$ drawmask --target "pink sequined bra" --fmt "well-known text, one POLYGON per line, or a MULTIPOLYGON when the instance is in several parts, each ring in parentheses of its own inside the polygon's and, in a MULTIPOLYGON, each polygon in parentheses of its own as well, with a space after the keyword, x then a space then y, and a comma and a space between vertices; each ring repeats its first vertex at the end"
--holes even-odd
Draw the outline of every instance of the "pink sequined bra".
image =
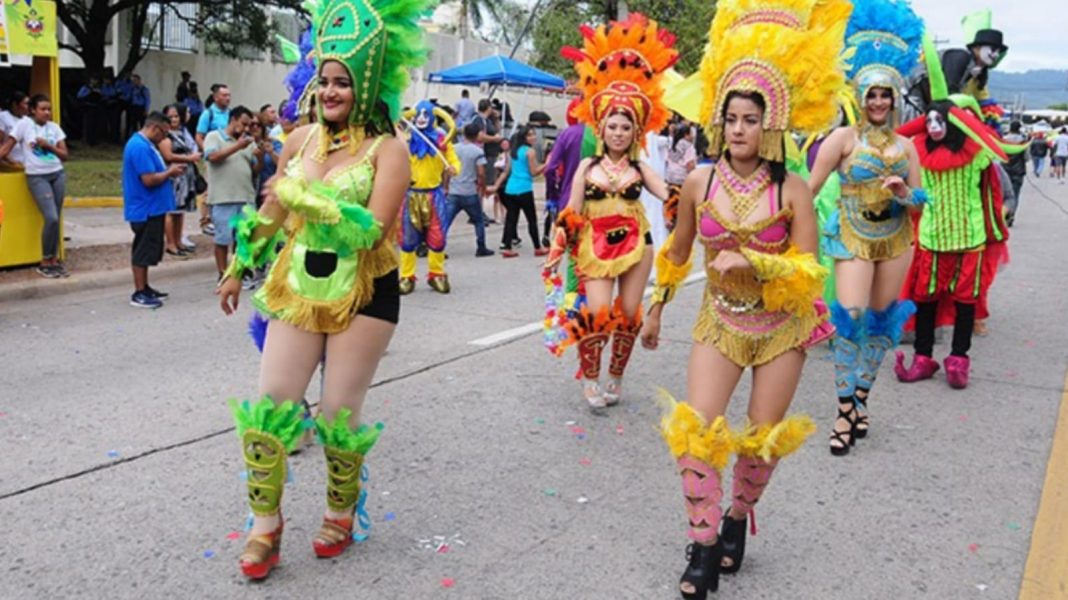
POLYGON ((737 249, 743 245, 757 251, 768 253, 784 253, 789 244, 789 223, 793 213, 790 209, 779 209, 775 191, 778 186, 768 186, 768 199, 770 216, 754 223, 733 223, 723 218, 713 204, 712 200, 719 188, 719 181, 713 178, 705 201, 697 207, 698 232, 700 240, 707 248, 717 251, 737 249))

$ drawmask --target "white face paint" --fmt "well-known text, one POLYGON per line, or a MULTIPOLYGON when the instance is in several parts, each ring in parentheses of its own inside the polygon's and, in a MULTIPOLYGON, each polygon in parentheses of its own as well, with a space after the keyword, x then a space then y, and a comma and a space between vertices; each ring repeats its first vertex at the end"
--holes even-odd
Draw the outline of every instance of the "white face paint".
POLYGON ((979 46, 979 61, 985 66, 991 66, 997 62, 1000 54, 1000 50, 991 46, 979 46))
POLYGON ((926 127, 929 137, 937 142, 945 138, 947 132, 945 119, 937 110, 932 110, 928 112, 926 119, 926 127))
POLYGON ((415 124, 418 129, 422 129, 426 128, 430 121, 429 115, 424 111, 420 111, 417 115, 415 120, 415 124))

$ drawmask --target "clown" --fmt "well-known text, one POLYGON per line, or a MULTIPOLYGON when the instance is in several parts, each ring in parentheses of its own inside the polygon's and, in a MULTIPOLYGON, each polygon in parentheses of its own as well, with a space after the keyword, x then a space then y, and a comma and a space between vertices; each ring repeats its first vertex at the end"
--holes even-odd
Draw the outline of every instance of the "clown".
POLYGON ((425 100, 418 103, 414 110, 406 113, 409 123, 409 149, 412 176, 410 189, 402 209, 400 230, 398 234, 400 249, 400 293, 405 296, 414 290, 416 279, 416 251, 421 242, 427 245, 428 285, 435 291, 444 294, 450 293, 449 279, 445 271, 445 252, 449 222, 446 196, 444 186, 445 177, 459 175, 461 164, 450 141, 455 131, 455 126, 448 114, 425 100), (437 128, 437 121, 439 117, 449 128, 447 133, 437 128))
POLYGON ((622 381, 642 320, 641 297, 652 267, 653 255, 651 231, 640 198, 643 187, 664 201, 668 194, 665 182, 647 165, 638 160, 646 131, 658 131, 667 121, 669 113, 662 100, 662 74, 677 61, 678 53, 672 48, 675 37, 641 14, 634 13, 625 21, 598 27, 581 26, 584 48, 564 48, 561 54, 575 62, 583 100, 574 107, 574 116, 597 132, 595 156, 581 161, 573 178, 567 208, 560 212, 558 229, 547 266, 555 270, 568 247, 573 251, 577 271, 583 279, 587 303, 569 324, 566 345, 577 344, 584 399, 595 412, 620 402, 622 381), (612 340, 609 382, 603 391, 600 385, 602 350, 612 340), (618 282, 620 293, 613 301, 613 292, 618 282))
POLYGON ((337 557, 354 542, 353 526, 367 527, 366 457, 380 435, 381 426, 361 423, 361 411, 371 380, 399 319, 399 298, 394 228, 407 189, 410 164, 404 143, 394 135, 400 100, 409 82, 409 70, 425 62, 426 52, 418 20, 425 3, 421 0, 328 0, 306 3, 313 17, 305 55, 288 80, 299 114, 308 116, 313 98, 316 107, 310 123, 291 132, 279 158, 279 175, 270 181, 263 206, 258 212, 248 209, 235 223, 237 252, 216 292, 226 315, 236 311, 243 272, 271 265, 266 282, 252 297, 252 303, 269 321, 263 347, 259 399, 231 402, 246 468, 249 507, 254 515, 239 566, 246 578, 264 579, 279 562, 283 527, 281 503, 287 480, 288 458, 307 428, 314 428, 324 449, 327 472, 324 516, 311 544, 317 557, 337 557), (320 361, 324 364, 320 413, 313 423, 306 422, 300 401, 320 361))
POLYGON ((966 39, 971 40, 964 49, 956 48, 945 51, 941 59, 941 65, 949 93, 970 95, 977 101, 982 111, 982 116, 995 131, 999 130, 998 122, 1004 115, 1004 111, 990 94, 987 88, 989 71, 997 67, 1007 54, 1008 48, 1003 41, 1003 32, 992 28, 992 14, 990 9, 983 9, 966 16, 962 21, 966 39))
POLYGON ((916 153, 908 139, 893 132, 900 123, 909 73, 918 65, 923 23, 904 0, 856 0, 846 33, 847 52, 851 54, 849 75, 861 119, 855 126, 840 127, 821 144, 809 181, 810 189, 817 195, 832 172, 841 175, 841 189, 835 208, 822 229, 821 251, 835 261, 837 299, 830 309, 837 331, 834 346, 838 416, 829 442, 832 455, 847 455, 857 438, 864 438, 868 432, 867 400, 886 353, 898 344, 906 320, 915 309, 910 301, 898 302, 898 296, 911 262, 913 239, 909 210, 921 206, 927 197, 920 187, 920 167, 916 153))
POLYGON ((912 138, 923 169, 923 185, 931 199, 919 218, 917 250, 904 291, 917 304, 915 354, 911 366, 906 366, 904 353, 898 351, 895 372, 900 381, 913 382, 931 378, 941 367, 933 358, 934 331, 939 318, 940 300, 954 325, 951 353, 944 361, 947 381, 952 388, 961 389, 967 387, 970 368, 969 352, 976 317, 985 317, 985 298, 998 267, 1006 261, 1008 232, 1003 219, 1001 185, 996 163, 1007 159, 1006 149, 1015 153, 1021 149, 1003 146, 981 121, 983 111, 972 96, 960 94, 950 95, 933 44, 925 38, 924 56, 927 63, 932 103, 927 113, 902 126, 898 133, 912 138))

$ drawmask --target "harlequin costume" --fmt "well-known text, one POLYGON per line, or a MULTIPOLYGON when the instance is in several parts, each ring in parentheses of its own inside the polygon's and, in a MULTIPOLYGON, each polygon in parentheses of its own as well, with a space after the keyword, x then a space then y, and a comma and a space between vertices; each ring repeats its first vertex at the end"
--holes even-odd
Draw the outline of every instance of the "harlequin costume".
MULTIPOLYGON (((385 234, 367 206, 375 174, 372 159, 382 138, 373 141, 362 160, 344 167, 325 180, 310 179, 302 166, 306 150, 314 161, 324 162, 332 151, 348 151, 353 156, 371 131, 392 132, 392 120, 398 116, 400 98, 407 86, 409 68, 422 64, 426 55, 418 22, 423 0, 330 0, 309 5, 313 17, 307 55, 302 58, 288 82, 301 112, 306 113, 316 90, 318 68, 327 61, 342 63, 352 80, 356 100, 344 131, 331 134, 321 109, 299 152, 287 163, 274 191, 288 215, 283 225, 249 209, 235 221, 237 250, 226 276, 240 279, 242 272, 272 263, 265 285, 251 298, 257 309, 271 320, 280 320, 311 333, 330 334, 344 331, 358 313, 396 322, 397 303, 389 307, 390 285, 395 291, 397 260, 391 236, 385 234), (277 254, 277 246, 284 240, 285 248, 277 254)), ((350 410, 342 408, 331 422, 320 416, 314 423, 306 422, 300 400, 265 397, 255 401, 231 402, 247 470, 248 499, 254 515, 278 517, 287 474, 287 457, 306 428, 315 427, 327 461, 327 505, 336 512, 353 511, 353 518, 325 519, 313 546, 318 557, 338 556, 354 539, 353 520, 367 528, 364 458, 378 437, 382 425, 350 427, 350 410)), ((280 559, 282 521, 273 533, 250 535, 239 563, 244 574, 252 579, 265 578, 280 559)))
POLYGON ((981 9, 962 18, 965 39, 970 40, 965 49, 951 48, 941 54, 941 64, 948 92, 952 94, 963 94, 971 96, 978 102, 981 110, 981 116, 992 129, 999 133, 1000 121, 1004 116, 1005 112, 991 95, 987 87, 989 76, 989 71, 997 67, 1007 54, 1009 48, 1004 44, 1002 31, 992 28, 992 13, 990 9, 981 9), (976 55, 977 51, 981 58, 977 60, 976 55))
POLYGON ((447 294, 451 290, 445 268, 445 252, 449 222, 444 180, 446 168, 451 167, 457 176, 462 166, 450 140, 456 128, 447 113, 435 107, 431 102, 423 100, 415 108, 409 140, 412 180, 401 214, 401 228, 398 239, 400 246, 400 290, 403 295, 413 292, 416 279, 416 250, 421 243, 427 244, 428 285, 437 292, 447 294), (437 128, 438 117, 450 128, 448 133, 437 128))
MULTIPOLYGON (((693 333, 694 343, 709 344, 740 367, 760 367, 787 352, 825 340, 833 334, 824 306, 818 304, 826 272, 811 253, 803 253, 789 243, 792 209, 782 207, 780 186, 773 181, 769 164, 785 162, 785 138, 794 130, 810 135, 830 128, 837 116, 836 94, 846 84, 838 63, 850 4, 843 0, 770 2, 720 1, 709 35, 710 44, 701 65, 704 97, 701 114, 710 142, 710 153, 719 160, 695 210, 697 237, 705 249, 704 264, 710 264, 721 250, 743 253, 752 268, 733 271, 724 276, 708 267, 704 298, 693 333), (734 172, 724 152, 724 109, 732 93, 758 94, 765 103, 759 152, 761 166, 747 179, 734 172), (772 214, 750 225, 724 218, 711 202, 719 186, 725 188, 734 214, 742 221, 764 202, 772 214)), ((674 404, 662 422, 662 430, 680 474, 693 544, 688 550, 689 564, 679 584, 693 587, 693 593, 682 592, 685 598, 700 598, 717 589, 719 572, 736 572, 742 565, 747 521, 780 459, 796 450, 816 428, 809 417, 796 414, 776 423, 732 429, 723 416, 710 420, 685 403, 674 404), (721 511, 721 476, 731 454, 736 454, 731 505, 746 518, 734 519, 721 511), (724 555, 733 561, 729 569, 719 566, 724 555)), ((669 302, 691 266, 672 263, 667 243, 657 255, 654 304, 669 302)))
MULTIPOLYGON (((674 36, 643 15, 633 12, 627 20, 593 28, 587 25, 580 27, 584 40, 583 48, 564 48, 561 53, 574 63, 583 100, 573 108, 573 116, 596 132, 595 160, 607 160, 603 141, 606 124, 611 115, 626 115, 634 125, 634 138, 627 158, 634 165, 646 138, 645 132, 659 130, 668 120, 670 112, 663 103, 662 74, 678 60, 678 54, 673 48, 674 36)), ((650 226, 639 198, 644 185, 640 176, 629 182, 618 182, 617 190, 609 190, 588 179, 575 185, 584 185, 584 200, 581 215, 568 208, 561 212, 549 263, 559 259, 570 249, 577 273, 584 279, 615 279, 635 266, 652 243, 650 226)), ((633 314, 625 314, 618 298, 613 308, 604 307, 596 315, 583 306, 566 326, 569 335, 562 346, 577 345, 580 366, 578 375, 588 383, 599 382, 602 353, 611 338, 612 343, 609 375, 619 387, 642 323, 642 307, 633 314)), ((610 406, 619 400, 606 395, 605 400, 610 406)))
MULTIPOLYGON (((889 89, 895 102, 886 123, 878 125, 868 122, 866 111, 860 109, 854 151, 840 164, 841 193, 836 210, 822 229, 821 250, 836 260, 858 259, 874 262, 893 260, 912 249, 913 233, 908 208, 922 206, 927 197, 924 189, 912 189, 904 199, 882 185, 886 177, 897 176, 907 182, 909 174, 909 156, 906 144, 895 133, 904 105, 908 76, 918 64, 924 27, 922 21, 907 3, 901 0, 855 0, 845 37, 850 68, 847 74, 855 93, 856 106, 864 107, 869 92, 874 88, 889 89)), ((886 354, 899 343, 904 325, 916 308, 908 300, 895 302, 883 309, 847 307, 835 301, 830 314, 838 333, 833 340, 838 417, 855 425, 866 423, 867 417, 853 413, 853 406, 863 409, 886 354)), ((831 453, 838 455, 848 454, 853 438, 866 436, 867 429, 854 428, 846 432, 832 431, 831 436, 839 445, 831 445, 831 453)))
POLYGON ((950 386, 961 390, 967 386, 970 367, 969 352, 977 306, 993 282, 996 268, 1006 258, 1008 233, 1002 215, 1000 182, 995 162, 1007 160, 1006 150, 995 136, 981 121, 981 109, 973 97, 961 94, 949 95, 933 43, 925 39, 925 55, 933 103, 927 114, 902 126, 898 132, 912 138, 920 158, 924 186, 931 199, 919 218, 917 248, 905 291, 917 305, 915 355, 911 366, 906 367, 904 354, 898 351, 895 372, 900 381, 913 382, 932 377, 940 367, 932 357, 936 319, 940 301, 951 302, 954 312, 954 331, 951 354, 943 361, 950 386))

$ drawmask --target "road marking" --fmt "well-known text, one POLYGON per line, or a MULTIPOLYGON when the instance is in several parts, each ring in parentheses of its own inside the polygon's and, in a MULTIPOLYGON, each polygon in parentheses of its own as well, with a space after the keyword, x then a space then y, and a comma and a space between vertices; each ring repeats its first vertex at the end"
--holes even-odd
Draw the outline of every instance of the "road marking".
MULTIPOLYGON (((470 345, 483 347, 494 345, 518 338, 526 336, 542 330, 543 325, 543 321, 538 321, 502 331, 467 342, 470 345)), ((702 272, 692 274, 685 279, 682 285, 684 287, 706 278, 706 274, 702 272)), ((644 292, 643 297, 647 297, 651 295, 654 289, 654 286, 648 286, 644 292)))
POLYGON ((1037 516, 1032 529, 1031 544, 1021 584, 1019 600, 1037 600, 1068 599, 1068 375, 1065 384, 1037 516))

